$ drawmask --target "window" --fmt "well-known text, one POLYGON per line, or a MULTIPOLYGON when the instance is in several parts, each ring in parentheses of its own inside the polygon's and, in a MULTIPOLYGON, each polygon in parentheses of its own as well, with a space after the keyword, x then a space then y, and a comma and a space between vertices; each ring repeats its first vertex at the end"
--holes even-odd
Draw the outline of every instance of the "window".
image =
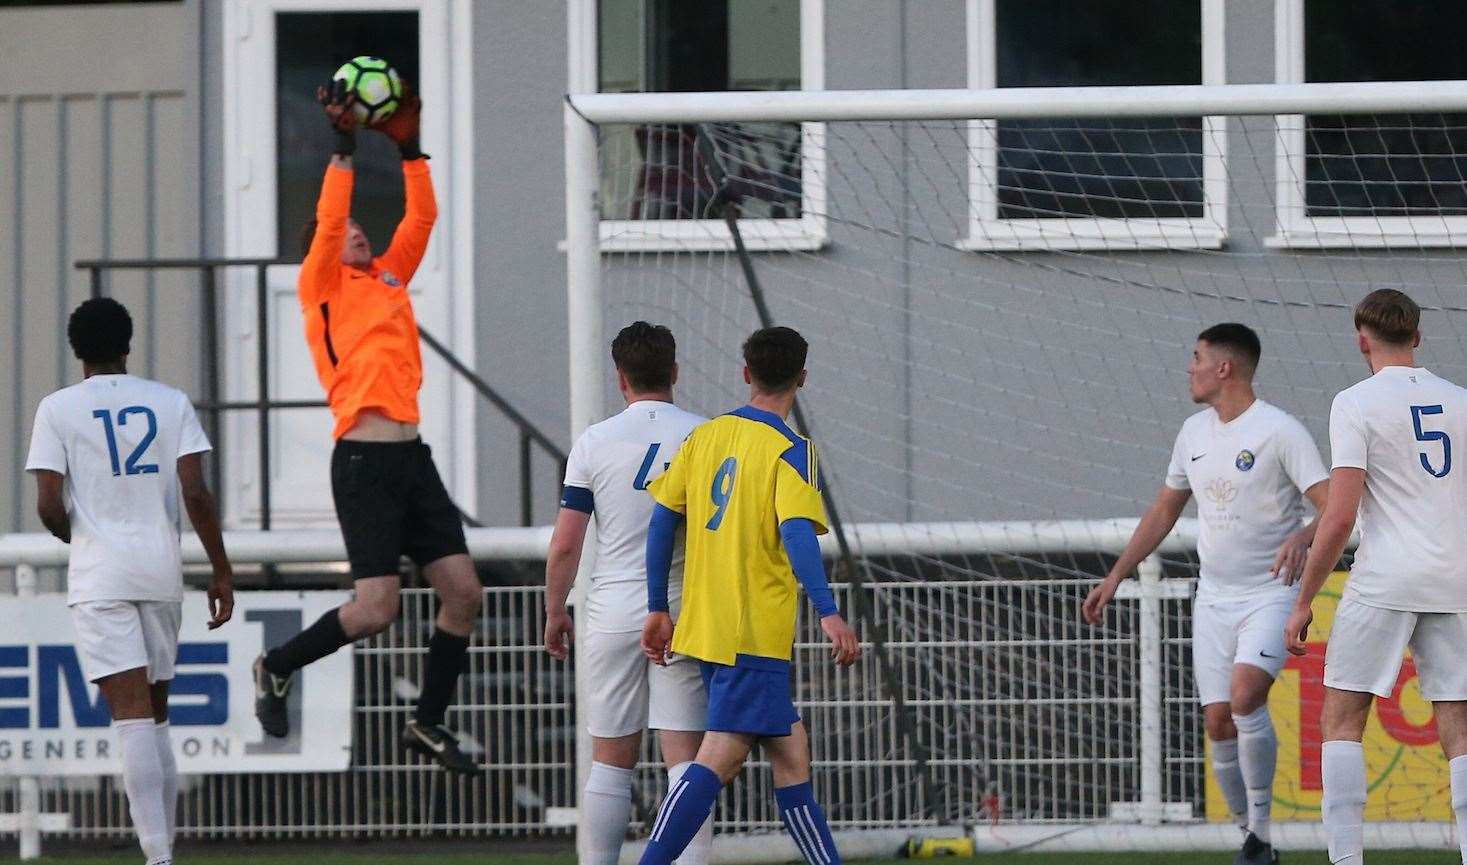
MULTIPOLYGON (((324 12, 280 13, 276 17, 277 210, 278 254, 288 258, 304 256, 300 243, 302 226, 313 218, 325 163, 322 155, 330 153, 334 139, 315 97, 315 89, 326 82, 342 63, 354 56, 365 55, 387 58, 406 82, 419 81, 418 16, 417 12, 328 13, 324 12)), ((384 135, 360 133, 353 161, 358 180, 354 185, 353 218, 361 224, 374 250, 385 250, 402 215, 404 193, 400 159, 393 144, 384 135)))
MULTIPOLYGON (((712 208, 720 183, 714 176, 720 169, 739 201, 741 227, 751 248, 816 248, 824 243, 822 172, 810 160, 823 160, 821 124, 757 123, 686 124, 602 127, 602 249, 731 248, 727 230, 712 208)), ((599 0, 598 73, 601 92, 673 92, 819 89, 823 83, 819 0, 599 0)))
MULTIPOLYGON (((1449 246, 1467 241, 1467 113, 1459 114, 1340 116, 1292 116, 1279 118, 1278 194, 1278 233, 1270 245, 1308 247, 1449 246)), ((1339 3, 1328 0, 1277 0, 1278 78, 1282 83, 1467 79, 1467 58, 1460 49, 1467 32, 1467 9, 1457 4, 1373 0, 1339 3)))
MULTIPOLYGON (((970 125, 970 235, 960 246, 973 249, 1022 249, 1195 248, 1220 246, 1225 231, 1222 119, 1193 117, 976 121, 970 125)), ((1222 0, 1098 0, 1081 4, 1068 0, 968 0, 970 85, 976 88, 1116 86, 1218 83, 1222 81, 1222 0)))

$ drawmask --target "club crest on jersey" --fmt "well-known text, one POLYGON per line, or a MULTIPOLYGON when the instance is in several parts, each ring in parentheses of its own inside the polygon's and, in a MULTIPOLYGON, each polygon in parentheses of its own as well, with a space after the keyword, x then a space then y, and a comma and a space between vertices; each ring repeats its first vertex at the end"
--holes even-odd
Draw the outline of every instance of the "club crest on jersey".
POLYGON ((1214 503, 1221 509, 1236 498, 1238 491, 1231 481, 1221 478, 1213 478, 1204 488, 1204 492, 1207 498, 1214 503))
POLYGON ((399 287, 401 284, 400 280, 392 273, 385 270, 381 275, 381 281, 392 287, 399 287))
POLYGON ((1246 472, 1250 470, 1255 464, 1255 455, 1250 450, 1244 449, 1238 455, 1235 460, 1235 466, 1238 470, 1246 472))

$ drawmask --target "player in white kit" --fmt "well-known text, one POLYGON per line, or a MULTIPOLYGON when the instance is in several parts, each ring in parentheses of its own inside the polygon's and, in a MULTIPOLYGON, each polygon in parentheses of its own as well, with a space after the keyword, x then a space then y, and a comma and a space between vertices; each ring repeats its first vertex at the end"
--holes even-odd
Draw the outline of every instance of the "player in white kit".
POLYGON ((1329 481, 1315 443, 1300 421, 1255 396, 1251 382, 1262 352, 1257 335, 1245 325, 1224 322, 1200 333, 1188 372, 1192 400, 1210 407, 1186 419, 1175 442, 1164 485, 1109 574, 1087 597, 1082 609, 1085 620, 1097 625, 1119 585, 1170 533, 1192 493, 1198 496, 1200 578, 1193 607, 1192 651, 1196 685, 1212 750, 1213 770, 1233 815, 1246 834, 1235 861, 1241 865, 1277 862, 1270 835, 1272 788, 1277 759, 1277 741, 1267 705, 1268 692, 1286 660, 1283 636, 1276 632, 1292 610, 1303 562, 1318 522, 1304 524, 1304 497, 1322 511, 1329 481))
MULTIPOLYGON (((643 729, 657 729, 664 760, 669 767, 669 785, 675 784, 696 756, 706 724, 706 696, 698 662, 681 656, 663 667, 650 663, 640 647, 641 634, 647 615, 646 539, 654 503, 646 486, 662 474, 688 434, 706 419, 674 406, 672 392, 677 375, 675 339, 667 328, 638 321, 622 329, 611 345, 619 387, 628 407, 623 412, 589 427, 574 444, 567 463, 564 491, 547 561, 547 615, 543 644, 553 657, 567 658, 573 626, 565 604, 578 568, 589 521, 596 518, 596 558, 583 609, 578 658, 592 691, 581 709, 593 738, 593 760, 580 807, 580 831, 588 833, 591 865, 616 865, 631 814, 633 777, 643 729)), ((684 865, 707 865, 712 836, 711 817, 678 861, 684 865)), ((678 556, 669 590, 672 614, 675 620, 680 606, 682 561, 678 556)))
POLYGON ((37 409, 26 469, 37 477, 39 517, 50 532, 70 545, 68 595, 83 672, 101 688, 117 731, 130 812, 148 865, 171 862, 179 779, 168 727, 168 691, 176 660, 183 594, 178 512, 180 483, 186 509, 214 568, 209 590, 210 629, 224 624, 233 613, 232 571, 224 549, 214 501, 204 481, 202 455, 211 448, 187 396, 178 390, 125 372, 133 326, 129 314, 119 302, 107 298, 84 301, 69 318, 68 338, 83 366, 84 381, 46 396, 37 409))
POLYGON ((1303 656, 1312 613, 1311 603, 1342 554, 1358 519, 1361 534, 1358 550, 1335 615, 1325 659, 1325 694, 1321 717, 1323 810, 1331 863, 1363 863, 1362 823, 1367 796, 1366 768, 1361 740, 1374 696, 1391 695, 1408 646, 1414 658, 1422 697, 1432 702, 1441 745, 1449 762, 1451 798, 1464 860, 1467 864, 1467 613, 1467 475, 1454 462, 1453 446, 1467 442, 1467 391, 1416 365, 1415 349, 1420 343, 1420 307, 1398 289, 1380 289, 1369 294, 1355 309, 1358 345, 1373 375, 1337 394, 1331 409, 1330 432, 1333 468, 1328 503, 1304 573, 1301 592, 1286 628, 1289 652, 1303 656))

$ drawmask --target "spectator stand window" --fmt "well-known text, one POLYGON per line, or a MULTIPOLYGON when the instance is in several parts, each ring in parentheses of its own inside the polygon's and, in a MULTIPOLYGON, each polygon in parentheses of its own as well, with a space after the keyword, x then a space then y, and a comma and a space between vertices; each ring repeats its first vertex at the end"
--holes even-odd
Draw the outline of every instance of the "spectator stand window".
MULTIPOLYGON (((1099 119, 982 120, 969 123, 969 235, 957 245, 970 250, 1021 250, 1196 249, 1221 247, 1226 235, 1226 119, 1209 116, 1099 119)), ((969 85, 975 88, 1224 84, 1224 0, 1092 0, 967 0, 969 85)))
MULTIPOLYGON (((1467 247, 1467 113, 1351 116, 1291 115, 1279 116, 1276 161, 1277 234, 1268 240, 1269 246, 1295 248, 1467 247)), ((1279 83, 1467 79, 1467 6, 1423 0, 1276 0, 1276 64, 1279 83)))
MULTIPOLYGON (((817 123, 718 123, 602 126, 601 247, 608 251, 733 249, 728 229, 710 208, 715 187, 707 161, 715 151, 740 200, 740 228, 750 249, 818 249, 825 245, 824 125, 817 123)), ((598 0, 598 33, 596 62, 601 92, 676 92, 823 89, 823 0, 598 0)))

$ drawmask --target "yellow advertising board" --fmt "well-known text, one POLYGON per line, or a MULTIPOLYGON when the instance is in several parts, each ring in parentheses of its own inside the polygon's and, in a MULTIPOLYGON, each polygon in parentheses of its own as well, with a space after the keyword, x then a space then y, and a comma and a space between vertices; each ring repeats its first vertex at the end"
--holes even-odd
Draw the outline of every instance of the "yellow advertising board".
MULTIPOLYGON (((1377 699, 1363 738, 1369 793, 1365 816, 1368 821, 1451 821, 1449 769, 1440 748, 1430 704, 1421 697, 1412 660, 1408 654, 1391 698, 1377 699)), ((1319 821, 1321 814, 1322 789, 1320 772, 1321 740, 1319 721, 1324 691, 1323 680, 1325 648, 1346 574, 1338 572, 1332 575, 1314 604, 1315 617, 1309 636, 1309 653, 1303 657, 1291 657, 1272 690, 1268 706, 1279 736, 1278 766, 1275 783, 1273 820, 1319 821)), ((1228 809, 1213 774, 1208 756, 1206 811, 1209 820, 1228 821, 1228 809)))

